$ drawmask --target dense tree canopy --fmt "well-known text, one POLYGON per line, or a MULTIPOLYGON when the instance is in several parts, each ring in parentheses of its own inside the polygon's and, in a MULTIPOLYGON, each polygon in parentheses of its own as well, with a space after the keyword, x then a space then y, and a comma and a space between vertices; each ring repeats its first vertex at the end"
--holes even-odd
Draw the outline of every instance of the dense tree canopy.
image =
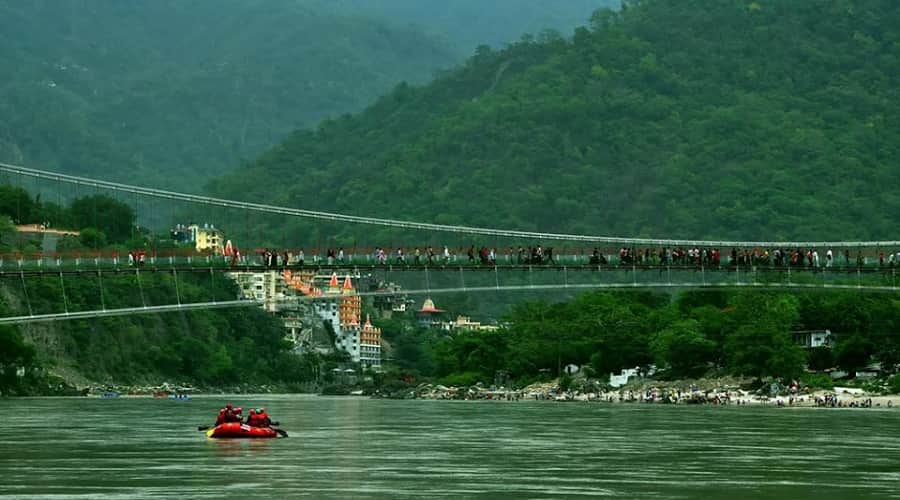
MULTIPOLYGON (((502 51, 481 47, 466 65, 421 88, 402 84, 361 114, 323 122, 316 131, 299 131, 246 169, 211 185, 216 194, 308 208, 441 222, 566 232, 644 236, 752 239, 822 239, 891 238, 896 234, 900 197, 890 188, 900 176, 900 79, 900 8, 891 0, 781 2, 648 0, 627 2, 622 12, 597 11, 588 28, 577 29, 571 41, 552 33, 526 38, 502 51)), ((290 235, 317 237, 315 225, 291 224, 290 235)), ((363 231, 346 225, 332 231, 359 239, 363 231)), ((367 232, 365 238, 389 239, 391 232, 367 232)))
POLYGON ((122 242, 130 238, 134 233, 136 221, 134 210, 128 205, 108 196, 102 195, 93 195, 75 199, 70 207, 71 219, 74 227, 83 228, 94 228, 103 233, 112 242, 122 242))
MULTIPOLYGON (((219 385, 229 384, 294 383, 310 380, 313 376, 312 358, 302 358, 292 353, 290 344, 284 340, 283 326, 278 318, 256 308, 200 311, 180 314, 142 315, 55 323, 49 333, 53 341, 41 346, 44 357, 63 367, 76 369, 88 380, 99 382, 137 383, 169 381, 219 385)), ((24 297, 22 287, 11 286, 9 282, 0 283, 0 295, 16 303, 18 310, 0 302, 4 314, 26 314, 25 305, 37 314, 60 311, 64 302, 70 310, 90 310, 102 307, 117 308, 170 303, 175 295, 175 284, 171 276, 150 274, 141 277, 140 288, 134 277, 104 275, 101 290, 96 279, 66 279, 64 296, 59 281, 37 278, 25 280, 29 297, 24 297)), ((35 349, 30 343, 25 343, 19 330, 0 326, 0 378, 14 380, 15 368, 35 364, 35 349)), ((177 286, 182 301, 190 302, 233 299, 236 295, 235 284, 222 276, 212 280, 180 275, 177 286)), ((46 329, 23 327, 23 332, 47 335, 46 329)))
POLYGON ((712 373, 728 373, 755 378, 799 379, 807 368, 815 370, 842 368, 851 373, 877 360, 889 372, 899 369, 897 333, 900 329, 900 301, 886 295, 864 295, 848 292, 789 294, 757 291, 723 292, 685 292, 671 302, 669 296, 640 293, 588 293, 564 303, 528 302, 513 308, 500 332, 462 332, 441 335, 431 331, 404 331, 396 321, 382 324, 386 337, 397 344, 396 356, 401 367, 444 379, 448 383, 492 382, 499 371, 507 372, 515 381, 528 381, 544 375, 556 376, 566 364, 589 366, 599 378, 623 369, 656 365, 662 377, 677 378, 699 377, 712 373), (798 343, 794 331, 831 329, 834 347, 807 349, 798 343), (859 312, 852 331, 836 320, 847 308, 859 312))

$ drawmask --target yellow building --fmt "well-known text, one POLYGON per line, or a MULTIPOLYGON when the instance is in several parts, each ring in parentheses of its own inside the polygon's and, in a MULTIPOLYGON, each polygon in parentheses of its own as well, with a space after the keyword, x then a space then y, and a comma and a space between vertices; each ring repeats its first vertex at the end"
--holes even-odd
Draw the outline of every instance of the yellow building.
POLYGON ((191 238, 195 245, 195 249, 199 252, 208 252, 218 256, 224 254, 224 234, 213 226, 205 223, 202 227, 196 224, 188 226, 191 233, 191 238))

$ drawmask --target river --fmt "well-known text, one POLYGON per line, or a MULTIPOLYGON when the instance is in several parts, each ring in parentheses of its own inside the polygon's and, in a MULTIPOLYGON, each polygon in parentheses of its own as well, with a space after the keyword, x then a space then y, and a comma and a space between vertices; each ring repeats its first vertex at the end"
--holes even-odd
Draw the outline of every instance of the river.
POLYGON ((7 418, 0 430, 0 498, 28 499, 259 498, 616 498, 629 499, 744 498, 797 499, 900 498, 900 411, 887 409, 804 409, 761 407, 705 407, 536 402, 391 401, 350 397, 271 396, 198 397, 189 402, 140 398, 45 398, 0 400, 0 409, 7 418), (245 407, 263 405, 290 435, 287 439, 252 441, 209 440, 195 427, 212 421, 219 407, 228 401, 245 407))

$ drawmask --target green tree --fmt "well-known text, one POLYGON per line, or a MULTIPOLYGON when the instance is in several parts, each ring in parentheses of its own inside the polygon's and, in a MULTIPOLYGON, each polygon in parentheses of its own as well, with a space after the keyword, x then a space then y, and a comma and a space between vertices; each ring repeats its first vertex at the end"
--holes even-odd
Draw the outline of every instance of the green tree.
POLYGON ((135 214, 133 209, 128 205, 108 196, 102 195, 94 195, 75 199, 72 203, 70 209, 73 222, 78 228, 93 228, 106 235, 109 242, 116 243, 125 241, 132 237, 135 226, 135 214))
POLYGON ((25 224, 35 222, 36 208, 34 201, 25 189, 8 185, 0 185, 0 215, 4 215, 8 217, 18 224, 25 224))
POLYGON ((27 369, 34 365, 36 353, 33 347, 25 342, 21 334, 16 328, 8 326, 0 326, 0 395, 6 395, 15 394, 19 384, 18 370, 27 369))
POLYGON ((15 226, 11 218, 4 215, 0 215, 0 242, 2 242, 2 238, 7 235, 13 233, 15 230, 15 226))
POLYGON ((833 351, 830 347, 817 347, 809 350, 808 357, 808 365, 809 369, 813 370, 822 371, 835 367, 835 359, 833 351))
POLYGON ((87 248, 98 249, 105 248, 108 242, 105 233, 92 227, 91 227, 81 230, 79 237, 80 244, 87 248))
POLYGON ((768 293, 738 293, 728 302, 733 311, 733 323, 737 327, 726 336, 726 358, 728 366, 734 373, 759 377, 771 376, 789 378, 797 378, 802 372, 806 361, 803 349, 794 343, 790 331, 796 324, 800 316, 798 299, 792 295, 768 293))
POLYGON ((864 335, 856 333, 836 342, 834 349, 834 353, 835 361, 838 367, 848 372, 854 372, 863 368, 869 363, 875 346, 864 335))
POLYGON ((683 320, 658 333, 652 344, 652 349, 658 364, 662 366, 669 366, 672 377, 695 377, 703 374, 714 360, 716 352, 716 343, 705 337, 701 331, 701 324, 695 320, 683 320))
POLYGON ((726 351, 728 355, 727 361, 731 371, 737 374, 753 376, 760 378, 768 376, 786 378, 797 378, 802 373, 806 359, 802 348, 793 343, 790 334, 771 322, 756 322, 749 324, 741 325, 727 338, 726 351))

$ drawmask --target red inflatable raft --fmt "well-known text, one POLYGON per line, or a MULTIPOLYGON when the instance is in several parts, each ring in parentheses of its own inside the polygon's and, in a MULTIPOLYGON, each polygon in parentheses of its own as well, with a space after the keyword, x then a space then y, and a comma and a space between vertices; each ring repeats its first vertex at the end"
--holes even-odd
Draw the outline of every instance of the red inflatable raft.
POLYGON ((211 438, 275 438, 279 436, 278 432, 270 427, 255 427, 235 422, 224 423, 212 428, 207 431, 207 436, 211 438))

